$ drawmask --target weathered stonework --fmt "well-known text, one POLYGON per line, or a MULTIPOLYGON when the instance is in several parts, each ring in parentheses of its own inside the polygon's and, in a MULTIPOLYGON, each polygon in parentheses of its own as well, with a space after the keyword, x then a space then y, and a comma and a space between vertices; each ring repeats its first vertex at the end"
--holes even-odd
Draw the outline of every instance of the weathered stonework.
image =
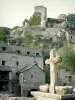
POLYGON ((56 86, 55 82, 56 84, 55 72, 55 68, 54 70, 55 66, 54 65, 59 62, 61 61, 60 57, 56 56, 55 48, 54 50, 53 48, 50 52, 50 59, 46 60, 45 62, 46 64, 50 64, 50 73, 51 75, 50 76, 51 80, 50 85, 48 88, 45 84, 45 86, 41 86, 42 89, 39 90, 43 90, 43 92, 31 92, 32 95, 38 100, 75 100, 75 94, 70 94, 73 92, 73 88, 75 87, 69 86, 56 86), (46 93, 46 90, 44 94, 44 90, 45 88, 45 90, 49 88, 49 93, 46 93))
POLYGON ((31 92, 32 95, 36 98, 38 99, 36 100, 75 100, 75 94, 62 94, 64 95, 60 94, 62 95, 58 94, 53 94, 41 92, 31 92))
POLYGON ((45 84, 45 72, 42 70, 44 69, 43 66, 43 58, 42 54, 38 49, 26 48, 20 46, 8 45, 0 41, 0 81, 1 79, 0 84, 0 92, 3 92, 12 94, 20 96, 27 96, 29 91, 33 89, 39 89, 39 85, 44 84, 45 84), (2 85, 1 81, 5 82, 2 85))

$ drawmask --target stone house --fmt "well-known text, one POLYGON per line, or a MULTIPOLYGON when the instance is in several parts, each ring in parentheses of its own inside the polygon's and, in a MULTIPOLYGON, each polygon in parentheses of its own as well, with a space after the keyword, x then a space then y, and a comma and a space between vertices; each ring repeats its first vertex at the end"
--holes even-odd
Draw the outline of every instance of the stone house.
POLYGON ((69 41, 71 44, 75 44, 75 32, 71 32, 73 33, 69 34, 69 41))
POLYGON ((73 74, 70 72, 64 69, 57 69, 56 74, 57 78, 56 76, 57 80, 57 84, 61 86, 61 85, 68 86, 75 86, 75 74, 73 74))
POLYGON ((38 90, 39 84, 44 84, 45 80, 43 77, 45 77, 44 71, 40 68, 36 62, 33 62, 35 63, 29 66, 24 67, 24 68, 19 71, 18 70, 19 75, 19 79, 21 87, 21 95, 24 96, 29 96, 30 95, 29 92, 32 90, 38 90), (23 94, 26 93, 27 93, 28 92, 28 94, 23 94), (21 79, 21 77, 22 77, 22 78, 21 79))
POLYGON ((25 86, 27 90, 27 87, 29 91, 32 89, 38 89, 40 84, 44 84, 45 82, 45 72, 43 71, 44 69, 43 62, 43 58, 42 54, 39 49, 27 48, 26 48, 19 46, 7 45, 3 42, 0 41, 0 92, 6 92, 11 93, 16 95, 20 95, 23 96, 29 92, 27 91, 25 91, 25 86), (26 80, 27 84, 26 82, 24 85, 22 85, 25 80, 26 80), (22 89, 24 86, 24 91, 22 91, 22 89), (32 85, 35 84, 34 86, 32 85), (39 76, 40 74, 40 78, 39 76), (21 81, 22 79, 22 83, 21 81))

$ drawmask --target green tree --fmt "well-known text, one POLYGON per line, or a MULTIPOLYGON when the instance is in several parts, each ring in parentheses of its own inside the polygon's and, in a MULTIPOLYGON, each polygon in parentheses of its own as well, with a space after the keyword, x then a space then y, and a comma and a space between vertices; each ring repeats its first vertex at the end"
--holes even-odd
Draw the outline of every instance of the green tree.
POLYGON ((71 49, 73 48, 69 48, 71 47, 66 44, 65 46, 58 51, 58 56, 59 54, 62 58, 62 62, 58 64, 58 67, 61 68, 65 69, 73 73, 75 72, 75 52, 71 49))
POLYGON ((0 40, 4 40, 5 32, 1 27, 0 30, 0 40))
POLYGON ((67 17, 67 23, 69 27, 67 28, 70 32, 70 30, 75 30, 75 14, 74 13, 72 14, 68 14, 67 17))
POLYGON ((31 43, 33 38, 32 35, 27 32, 26 34, 25 32, 25 41, 24 46, 26 47, 30 47, 31 43))
POLYGON ((25 35, 25 39, 24 46, 27 47, 35 48, 37 45, 34 41, 33 43, 33 37, 31 33, 26 32, 25 35))
POLYGON ((68 14, 67 17, 67 21, 72 24, 74 21, 75 23, 75 14, 68 14))
POLYGON ((0 40, 4 40, 4 42, 7 38, 7 37, 10 33, 10 29, 5 27, 0 27, 0 40))
POLYGON ((40 25, 41 18, 37 16, 34 16, 30 17, 29 21, 30 25, 37 25, 35 26, 40 25))
POLYGON ((37 43, 32 42, 30 45, 31 48, 36 48, 37 47, 37 43))

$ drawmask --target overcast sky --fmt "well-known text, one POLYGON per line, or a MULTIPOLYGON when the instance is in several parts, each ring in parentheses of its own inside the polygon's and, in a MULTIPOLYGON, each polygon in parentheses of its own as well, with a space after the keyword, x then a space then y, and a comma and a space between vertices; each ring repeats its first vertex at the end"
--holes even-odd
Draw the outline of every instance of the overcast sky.
POLYGON ((63 13, 66 14, 71 13, 75 13, 75 0, 0 0, 0 26, 8 27, 12 28, 12 27, 20 25, 18 26, 20 26, 25 18, 29 19, 32 15, 34 12, 34 6, 39 5, 45 5, 43 6, 47 7, 47 16, 50 17, 56 18, 60 15, 59 14, 63 13))

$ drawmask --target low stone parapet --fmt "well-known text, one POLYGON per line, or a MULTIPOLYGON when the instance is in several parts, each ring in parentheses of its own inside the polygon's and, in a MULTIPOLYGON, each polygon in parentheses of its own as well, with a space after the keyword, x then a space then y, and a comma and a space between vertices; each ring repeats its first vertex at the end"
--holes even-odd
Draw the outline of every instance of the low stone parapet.
POLYGON ((7 94, 0 94, 0 100, 35 100, 35 98, 33 97, 29 98, 31 97, 11 97, 7 94))
POLYGON ((35 98, 25 97, 9 97, 9 100, 35 100, 35 98))
POLYGON ((35 100, 75 100, 75 94, 62 94, 64 95, 58 94, 53 94, 41 92, 37 91, 38 92, 35 91, 30 93, 37 99, 35 100))

